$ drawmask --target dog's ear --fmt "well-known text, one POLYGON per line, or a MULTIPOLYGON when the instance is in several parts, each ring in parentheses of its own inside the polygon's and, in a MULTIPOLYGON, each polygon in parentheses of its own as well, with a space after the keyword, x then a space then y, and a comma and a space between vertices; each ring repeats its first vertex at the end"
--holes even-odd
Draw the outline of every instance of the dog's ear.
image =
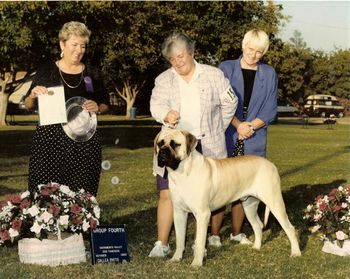
POLYGON ((157 145, 158 139, 160 135, 161 132, 159 132, 156 136, 154 140, 154 154, 157 154, 157 145))
POLYGON ((194 137, 191 133, 184 131, 182 131, 182 132, 186 138, 187 150, 187 155, 188 155, 196 148, 198 140, 197 142, 197 140, 195 136, 194 137))

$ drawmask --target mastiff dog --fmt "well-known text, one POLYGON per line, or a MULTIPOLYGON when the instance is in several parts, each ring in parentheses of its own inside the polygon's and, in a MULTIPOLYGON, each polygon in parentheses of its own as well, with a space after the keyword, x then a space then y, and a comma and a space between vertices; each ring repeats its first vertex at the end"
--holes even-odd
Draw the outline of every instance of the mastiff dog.
POLYGON ((196 220, 196 232, 194 256, 191 266, 202 266, 206 242, 208 225, 212 211, 220 208, 227 204, 240 199, 242 203, 246 216, 253 229, 255 238, 253 247, 260 250, 262 238, 262 229, 267 222, 270 211, 274 215, 289 238, 291 245, 291 256, 300 256, 301 254, 295 230, 288 218, 281 192, 279 175, 276 166, 264 158, 256 156, 242 156, 217 160, 204 156, 195 150, 197 139, 188 132, 175 129, 163 129, 156 137, 154 142, 155 154, 159 167, 166 167, 168 172, 169 188, 174 210, 174 222, 176 238, 176 250, 170 261, 181 261, 184 250, 188 213, 193 213, 196 220), (257 213, 260 200, 265 204, 266 208, 263 225, 257 213))

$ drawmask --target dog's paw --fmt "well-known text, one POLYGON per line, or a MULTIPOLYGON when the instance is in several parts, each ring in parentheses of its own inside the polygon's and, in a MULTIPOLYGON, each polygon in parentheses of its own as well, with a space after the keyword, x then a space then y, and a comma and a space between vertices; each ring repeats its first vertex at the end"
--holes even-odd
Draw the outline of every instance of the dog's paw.
POLYGON ((178 262, 182 260, 182 255, 175 253, 171 259, 169 260, 172 262, 178 262))
POLYGON ((291 257, 297 257, 301 256, 301 252, 299 251, 295 251, 297 252, 292 252, 290 256, 291 257))
POLYGON ((202 260, 198 259, 194 259, 191 264, 192 267, 201 267, 203 264, 203 260, 201 259, 202 260))

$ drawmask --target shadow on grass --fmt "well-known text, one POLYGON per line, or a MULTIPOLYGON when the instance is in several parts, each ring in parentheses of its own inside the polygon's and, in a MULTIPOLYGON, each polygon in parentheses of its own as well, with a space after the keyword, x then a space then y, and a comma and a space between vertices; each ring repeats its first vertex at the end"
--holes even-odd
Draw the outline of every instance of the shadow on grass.
MULTIPOLYGON (((137 211, 120 217, 108 217, 111 213, 122 209, 127 205, 133 204, 147 200, 157 199, 158 195, 155 193, 153 194, 133 196, 128 199, 118 200, 102 205, 105 218, 111 224, 125 224, 131 249, 143 249, 142 254, 147 254, 152 247, 153 242, 156 241, 157 232, 156 221, 156 206, 146 210, 137 211)), ((308 204, 312 203, 317 195, 329 193, 331 189, 343 185, 347 181, 339 179, 327 184, 321 184, 309 185, 305 184, 297 185, 287 191, 283 192, 283 196, 287 210, 289 219, 299 233, 300 247, 302 251, 306 247, 310 234, 307 223, 303 218, 304 211, 308 204)), ((269 221, 266 229, 270 230, 268 237, 263 241, 263 245, 279 236, 282 229, 277 220, 270 213, 269 221)), ((225 215, 224 226, 221 232, 223 238, 227 239, 231 231, 231 215, 228 211, 225 215)), ((187 238, 188 242, 192 244, 194 231, 193 226, 193 218, 190 213, 188 220, 188 227, 187 238)), ((245 222, 242 231, 251 236, 253 232, 249 223, 245 222)), ((259 216, 263 221, 265 206, 261 203, 259 207, 259 216)), ((174 248, 175 242, 174 231, 172 231, 171 244, 174 248)), ((210 232, 210 226, 207 231, 210 232)))
MULTIPOLYGON (((155 125, 155 121, 121 121, 114 124, 114 126, 107 126, 102 125, 98 127, 98 131, 101 141, 102 147, 107 146, 113 146, 117 143, 115 142, 118 138, 118 146, 122 148, 135 149, 153 146, 153 141, 156 135, 160 130, 160 126, 155 125)), ((34 130, 11 130, 7 131, 1 131, 0 142, 0 146, 4 147, 1 151, 0 158, 13 157, 29 156, 33 137, 35 132, 34 130)), ((112 123, 108 122, 109 125, 112 123)))
POLYGON ((100 127, 99 130, 101 141, 102 147, 107 146, 112 146, 116 144, 116 140, 118 141, 117 145, 122 148, 135 149, 148 147, 152 147, 154 139, 157 134, 160 130, 160 126, 114 126, 112 127, 100 127))
POLYGON ((22 192, 17 189, 10 188, 3 184, 0 184, 0 196, 2 196, 12 194, 16 194, 20 192, 22 192))
MULTIPOLYGON (((282 193, 286 208, 289 219, 292 224, 296 229, 299 233, 300 247, 302 251, 306 246, 310 235, 309 226, 306 220, 303 219, 304 211, 308 205, 313 203, 317 195, 323 194, 327 194, 333 189, 345 184, 346 180, 342 179, 338 179, 330 183, 322 184, 308 185, 310 184, 303 184, 297 185, 282 193)), ((266 228, 271 230, 271 233, 265 241, 270 241, 279 235, 282 229, 277 220, 272 214, 270 214, 269 221, 266 228)), ((259 209, 259 215, 263 221, 263 215, 266 207, 262 204, 260 204, 259 209)), ((253 233, 250 227, 250 233, 253 234, 253 233)))

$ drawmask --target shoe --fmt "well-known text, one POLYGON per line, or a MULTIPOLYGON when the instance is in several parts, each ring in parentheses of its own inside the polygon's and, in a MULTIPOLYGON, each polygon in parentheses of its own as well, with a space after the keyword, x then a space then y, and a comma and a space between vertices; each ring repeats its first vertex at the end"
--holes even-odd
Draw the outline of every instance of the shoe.
POLYGON ((218 247, 222 246, 220 238, 221 237, 216 235, 212 235, 208 237, 208 245, 218 247))
POLYGON ((246 236, 244 233, 241 233, 235 236, 234 237, 232 233, 230 235, 230 240, 233 241, 239 242, 241 244, 245 245, 249 245, 253 244, 246 236))
MULTIPOLYGON (((194 254, 195 247, 195 245, 194 243, 191 247, 194 254)), ((207 249, 205 249, 204 252, 204 257, 207 257, 207 249)))
POLYGON ((165 257, 169 255, 171 250, 170 249, 169 244, 167 245, 162 245, 161 241, 157 240, 159 241, 155 242, 154 246, 150 253, 149 252, 149 257, 165 257))

